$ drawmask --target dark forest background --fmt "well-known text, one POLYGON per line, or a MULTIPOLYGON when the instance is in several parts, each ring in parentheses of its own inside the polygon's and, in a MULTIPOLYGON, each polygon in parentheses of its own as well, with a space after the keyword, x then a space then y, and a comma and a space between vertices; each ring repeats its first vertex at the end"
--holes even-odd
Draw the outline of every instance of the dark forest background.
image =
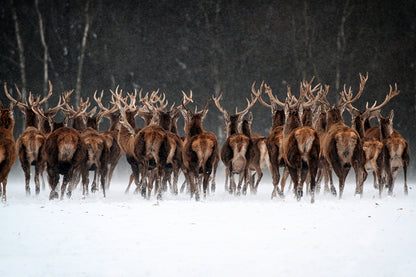
MULTIPOLYGON (((47 81, 52 80, 54 94, 48 105, 54 106, 61 92, 75 88, 74 105, 80 97, 92 97, 94 91, 104 90, 104 101, 110 101, 110 90, 118 85, 125 91, 141 90, 150 91, 158 89, 166 93, 170 103, 181 101, 181 91, 192 90, 198 107, 203 107, 210 95, 224 92, 223 105, 226 109, 243 108, 246 104, 244 98, 250 96, 252 82, 265 80, 280 98, 284 98, 289 83, 296 92, 301 80, 316 76, 315 83, 330 84, 329 100, 335 104, 344 84, 358 91, 359 73, 369 73, 369 79, 363 94, 354 106, 364 108, 366 102, 382 101, 389 90, 389 84, 397 83, 401 93, 381 111, 386 116, 393 108, 395 112, 394 126, 410 143, 412 160, 416 155, 413 139, 416 134, 416 18, 416 1, 364 1, 346 0, 324 1, 224 1, 218 0, 182 1, 87 1, 73 0, 47 1, 35 0, 31 1, 5 0, 0 7, 0 81, 8 83, 11 89, 16 82, 23 93, 43 94, 47 92, 47 81)), ((271 123, 270 110, 257 103, 252 110, 254 115, 253 130, 266 136, 271 123)), ((221 135, 223 121, 215 106, 212 104, 204 127, 221 135)), ((16 137, 22 132, 24 119, 22 112, 16 111, 16 137)), ((7 104, 8 100, 0 93, 1 101, 7 104)), ((349 121, 349 113, 345 112, 344 117, 349 121)), ((410 175, 414 176, 414 170, 410 170, 410 175)), ((103 121, 102 128, 109 122, 103 121)))

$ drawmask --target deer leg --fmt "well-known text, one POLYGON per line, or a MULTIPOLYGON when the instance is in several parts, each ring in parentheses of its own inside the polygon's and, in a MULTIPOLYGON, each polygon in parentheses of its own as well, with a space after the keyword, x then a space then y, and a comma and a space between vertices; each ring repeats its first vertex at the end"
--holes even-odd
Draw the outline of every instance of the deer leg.
MULTIPOLYGON (((285 166, 283 171, 283 175, 281 181, 281 189, 282 193, 284 193, 284 189, 286 184, 287 177, 288 178, 290 173, 288 168, 286 167, 288 166, 285 166)), ((290 191, 290 187, 289 185, 289 189, 290 191)), ((291 182, 293 181, 292 179, 291 182)))
POLYGON ((213 175, 211 185, 211 192, 214 193, 215 193, 216 187, 216 177, 217 167, 218 165, 217 164, 213 166, 213 175))
POLYGON ((94 193, 98 190, 97 185, 97 179, 98 171, 96 168, 94 171, 94 175, 92 184, 91 188, 91 192, 94 193))
POLYGON ((271 197, 272 199, 277 196, 277 192, 279 195, 279 196, 283 197, 283 191, 280 191, 278 184, 279 185, 280 176, 279 167, 275 166, 272 166, 271 173, 272 171, 273 187, 274 187, 272 193, 271 197))
POLYGON ((293 182, 294 187, 293 189, 295 196, 298 201, 300 200, 303 194, 302 188, 299 185, 299 174, 297 168, 287 167, 289 171, 289 173, 293 182))
POLYGON ((227 167, 225 170, 225 189, 224 187, 225 191, 227 191, 231 193, 231 179, 230 182, 230 186, 229 188, 228 183, 230 176, 230 169, 227 167))
POLYGON ((58 184, 59 180, 59 176, 57 168, 52 168, 48 167, 47 172, 48 170, 48 179, 51 190, 50 194, 49 199, 52 200, 59 197, 59 194, 55 190, 58 184))
POLYGON ((350 169, 345 169, 345 170, 341 172, 340 176, 338 176, 339 178, 339 199, 341 199, 343 194, 343 192, 345 185, 346 178, 348 174, 349 170, 350 169))
POLYGON ((25 187, 26 195, 29 196, 31 192, 30 191, 30 181, 31 177, 30 170, 30 165, 28 161, 24 161, 21 165, 24 172, 25 178, 25 187))
POLYGON ((404 181, 404 194, 407 195, 408 195, 408 191, 407 178, 407 166, 405 166, 403 167, 404 181))
POLYGON ((354 170, 356 174, 356 189, 355 194, 359 194, 361 197, 363 193, 363 186, 365 179, 366 181, 367 174, 366 170, 363 168, 365 167, 355 166, 354 170))
POLYGON ((65 193, 67 185, 68 185, 70 172, 69 172, 63 176, 63 179, 61 189, 61 195, 60 200, 63 200, 63 197, 65 193))
POLYGON ((37 162, 35 165, 35 174, 34 178, 35 186, 36 195, 38 195, 40 192, 40 178, 39 180, 40 174, 40 168, 37 162))
POLYGON ((6 192, 7 179, 4 179, 3 182, 0 183, 0 187, 2 184, 2 188, 0 192, 1 194, 1 199, 4 203, 5 202, 7 201, 6 192))

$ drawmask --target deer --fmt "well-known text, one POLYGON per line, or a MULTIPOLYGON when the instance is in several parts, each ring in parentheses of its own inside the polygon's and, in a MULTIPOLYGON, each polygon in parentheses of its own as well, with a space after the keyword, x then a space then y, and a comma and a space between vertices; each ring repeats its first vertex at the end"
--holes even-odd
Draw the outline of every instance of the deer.
MULTIPOLYGON (((106 195, 106 185, 105 183, 107 175, 109 155, 109 149, 107 146, 106 139, 98 131, 99 125, 106 111, 101 111, 96 114, 97 106, 88 112, 86 111, 90 104, 88 98, 84 103, 81 98, 79 106, 77 111, 66 103, 66 112, 72 115, 77 114, 79 115, 75 117, 73 115, 73 122, 72 127, 80 132, 82 138, 87 148, 87 158, 86 165, 89 171, 93 171, 94 175, 91 187, 91 192, 95 192, 98 190, 97 186, 98 178, 105 198, 106 195)), ((87 176, 88 184, 89 182, 89 176, 87 176)))
MULTIPOLYGON (((358 132, 363 141, 363 148, 365 155, 365 168, 367 172, 372 172, 374 181, 373 184, 376 189, 379 189, 379 186, 383 186, 382 181, 384 154, 382 141, 380 127, 376 126, 372 127, 369 122, 371 118, 379 116, 381 108, 385 106, 391 99, 399 94, 396 86, 394 91, 390 85, 390 91, 386 96, 384 102, 377 106, 377 101, 370 107, 366 104, 365 110, 361 111, 350 104, 346 106, 351 115, 352 128, 358 132)), ((342 96, 346 99, 350 99, 352 96, 350 93, 342 96)))
MULTIPOLYGON (((136 106, 137 91, 135 94, 129 94, 124 98, 122 95, 122 89, 119 93, 117 85, 115 91, 111 90, 110 91, 112 95, 112 103, 120 111, 118 120, 119 126, 119 130, 117 136, 117 141, 123 153, 125 153, 127 162, 130 164, 132 172, 130 176, 128 184, 125 193, 128 193, 131 185, 134 181, 136 185, 135 193, 141 192, 142 197, 146 197, 146 187, 142 185, 139 166, 143 166, 136 158, 134 152, 134 137, 140 130, 140 128, 136 127, 135 118, 140 111, 144 110, 142 107, 136 106)), ((149 124, 151 119, 152 115, 150 114, 149 124)))
MULTIPOLYGON (((342 198, 346 178, 351 168, 354 168, 356 180, 356 187, 355 194, 362 196, 363 190, 363 184, 367 176, 367 173, 364 166, 365 162, 365 155, 363 149, 363 144, 360 136, 358 132, 345 124, 343 120, 342 115, 347 105, 356 101, 361 95, 368 77, 363 77, 360 73, 360 86, 359 91, 355 97, 348 100, 346 100, 341 97, 337 105, 330 106, 326 101, 319 100, 327 111, 326 126, 326 131, 321 144, 322 151, 321 156, 326 159, 327 166, 326 170, 330 180, 331 192, 336 196, 336 190, 333 184, 332 175, 332 169, 338 177, 339 181, 339 199, 342 198)), ((344 84, 344 94, 346 94, 346 87, 344 84)))
POLYGON ((108 129, 99 133, 104 137, 108 150, 109 148, 109 154, 108 167, 106 179, 106 190, 108 190, 111 182, 114 171, 122 154, 122 151, 117 139, 120 128, 120 122, 119 124, 120 117, 120 113, 115 113, 119 110, 115 104, 111 109, 106 107, 102 104, 103 90, 100 97, 97 96, 95 92, 94 99, 100 109, 103 113, 104 118, 108 118, 110 121, 110 125, 108 129))
MULTIPOLYGON (((16 145, 15 140, 13 134, 15 122, 14 117, 14 109, 21 99, 20 100, 20 96, 16 101, 11 101, 8 108, 4 107, 2 102, 0 100, 0 195, 3 202, 7 202, 6 189, 9 174, 11 169, 15 162, 17 155, 16 145)), ((7 94, 7 83, 5 83, 4 86, 5 93, 7 94)))
POLYGON ((206 197, 208 190, 209 181, 212 173, 212 181, 211 186, 215 185, 215 177, 217 168, 219 161, 219 146, 217 138, 214 133, 204 130, 202 124, 208 112, 208 107, 210 103, 210 98, 203 109, 198 112, 197 108, 194 113, 184 105, 182 105, 181 112, 185 121, 184 131, 185 129, 185 137, 182 155, 183 155, 183 161, 186 171, 185 177, 190 185, 191 199, 194 195, 196 202, 200 200, 199 188, 202 184, 203 194, 206 197))
MULTIPOLYGON (((42 148, 45 141, 45 136, 39 129, 37 116, 32 109, 31 104, 34 100, 32 93, 29 94, 29 98, 19 102, 10 95, 5 88, 5 93, 11 102, 15 103, 20 110, 25 116, 25 129, 23 132, 18 138, 16 142, 18 157, 25 176, 25 186, 26 196, 30 195, 31 166, 34 166, 35 171, 34 178, 36 195, 40 194, 40 176, 41 176, 43 190, 45 187, 43 176, 44 167, 42 163, 41 154, 42 148)), ((39 103, 42 104, 50 98, 52 94, 52 85, 49 81, 49 94, 41 100, 39 98, 39 103)), ((19 98, 22 97, 19 88, 15 86, 19 98)))
MULTIPOLYGON (((386 186, 388 190, 388 195, 392 196, 396 178, 400 169, 403 169, 404 179, 404 194, 408 196, 407 175, 407 169, 410 160, 409 147, 408 143, 393 126, 394 111, 392 109, 388 117, 382 117, 380 113, 378 117, 380 128, 384 154, 383 168, 386 174, 387 181, 386 186)), ((383 190, 384 185, 379 185, 379 194, 381 198, 383 190)), ((391 85, 390 88, 391 91, 391 85)), ((397 91, 397 85, 396 88, 397 91)))
POLYGON ((51 189, 49 199, 52 200, 59 198, 59 194, 56 190, 58 186, 60 174, 64 177, 61 186, 61 194, 60 199, 63 199, 65 193, 69 199, 72 195, 73 185, 79 177, 82 179, 83 193, 84 198, 88 193, 88 168, 86 163, 87 159, 87 147, 84 142, 79 131, 71 127, 67 127, 68 121, 76 117, 86 109, 86 107, 81 108, 77 113, 71 115, 68 113, 65 114, 65 119, 61 122, 56 122, 52 119, 56 114, 69 100, 73 90, 63 94, 60 98, 58 104, 51 112, 46 114, 39 106, 39 102, 33 103, 32 108, 44 122, 49 122, 50 128, 50 133, 46 135, 46 140, 42 152, 42 156, 47 166, 48 181, 51 189), (62 104, 60 99, 63 99, 62 104))
MULTIPOLYGON (((257 98, 252 97, 251 101, 247 99, 247 107, 238 113, 237 107, 235 113, 231 115, 228 111, 221 107, 220 101, 223 95, 222 93, 217 97, 211 96, 214 102, 219 111, 223 114, 225 127, 226 140, 221 148, 221 159, 226 168, 226 178, 225 185, 226 191, 228 190, 227 186, 228 176, 230 179, 230 184, 229 193, 240 195, 243 181, 246 180, 249 161, 252 157, 249 156, 250 153, 254 154, 254 152, 250 152, 249 149, 252 145, 250 138, 250 136, 243 134, 243 125, 244 117, 252 106, 256 103, 257 98), (238 185, 237 187, 234 178, 235 173, 239 175, 238 185)), ((248 187, 244 184, 243 193, 245 195, 248 187)))
MULTIPOLYGON (((155 193, 158 199, 162 198, 162 186, 160 178, 164 175, 164 171, 167 159, 167 153, 169 152, 167 138, 165 130, 161 127, 157 125, 152 121, 148 126, 146 126, 136 133, 133 126, 127 121, 126 108, 122 104, 123 101, 126 106, 126 101, 119 95, 113 94, 121 114, 121 118, 120 122, 123 126, 125 131, 130 134, 123 136, 128 144, 127 150, 129 154, 128 156, 126 152, 126 156, 137 163, 135 175, 136 180, 140 174, 141 178, 140 182, 142 189, 142 195, 145 195, 147 188, 147 199, 151 199, 150 198, 154 183, 156 188, 155 193)), ((143 101, 141 95, 139 100, 143 101)))
MULTIPOLYGON (((291 96, 290 85, 288 88, 288 96, 285 102, 285 123, 283 129, 283 140, 282 147, 283 157, 294 185, 294 192, 297 200, 299 201, 303 195, 303 184, 308 176, 310 180, 310 185, 311 203, 315 203, 315 194, 316 176, 318 168, 318 161, 320 149, 319 136, 317 132, 311 127, 302 125, 303 113, 303 109, 310 108, 314 103, 314 101, 302 102, 305 97, 306 92, 313 80, 313 78, 306 88, 305 85, 305 81, 301 87, 301 93, 299 99, 295 99, 295 104, 289 104, 291 96)), ((318 92, 317 100, 320 96, 318 92)), ((276 101, 279 99, 275 96, 276 101)), ((314 90, 318 89, 316 86, 314 90)))
MULTIPOLYGON (((174 103, 169 110, 164 110, 167 106, 168 102, 165 102, 165 94, 163 98, 159 97, 154 97, 148 101, 147 98, 140 97, 143 104, 153 113, 152 122, 153 122, 163 128, 166 132, 169 151, 166 161, 165 175, 163 177, 163 184, 170 182, 171 192, 176 195, 178 194, 178 187, 177 185, 179 174, 182 168, 182 158, 183 142, 177 132, 176 122, 180 114, 181 104, 175 107, 174 103), (173 175, 173 179, 171 182, 171 175, 173 175), (159 103, 158 107, 155 105, 159 103)), ((182 105, 186 105, 190 102, 192 102, 192 90, 189 97, 182 90, 183 98, 182 105)))
POLYGON ((281 102, 278 98, 274 96, 270 87, 266 84, 264 84, 265 91, 268 95, 271 104, 265 102, 262 97, 263 89, 263 85, 261 85, 259 90, 255 90, 255 82, 252 83, 252 93, 257 96, 260 103, 271 110, 272 116, 272 123, 269 134, 266 138, 265 141, 269 157, 269 168, 272 176, 273 188, 271 197, 272 199, 278 195, 282 198, 284 198, 284 187, 285 181, 289 174, 284 161, 282 149, 283 145, 283 128, 285 121, 285 115, 284 110, 285 104, 281 102), (279 188, 280 175, 279 168, 284 167, 284 175, 281 182, 281 188, 279 188))

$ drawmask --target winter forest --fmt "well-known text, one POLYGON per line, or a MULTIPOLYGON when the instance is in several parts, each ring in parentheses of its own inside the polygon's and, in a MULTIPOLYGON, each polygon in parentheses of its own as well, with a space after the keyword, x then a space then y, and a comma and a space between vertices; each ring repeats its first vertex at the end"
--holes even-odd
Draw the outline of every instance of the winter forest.
MULTIPOLYGON (((391 109, 395 110, 394 126, 409 141, 416 135, 415 121, 409 119, 416 118, 416 71, 415 67, 416 23, 414 19, 416 5, 415 1, 329 1, 115 1, 30 1, 8 0, 0 7, 2 41, 0 45, 0 81, 8 83, 12 89, 15 83, 23 93, 47 94, 48 80, 52 81, 54 94, 49 102, 55 103, 59 94, 74 88, 76 96, 71 101, 92 96, 94 92, 104 90, 104 102, 111 100, 109 91, 118 85, 125 91, 141 90, 145 92, 159 89, 166 94, 170 103, 180 101, 181 91, 193 91, 196 104, 203 106, 208 98, 223 92, 224 107, 228 109, 245 106, 244 98, 249 96, 252 83, 264 81, 278 94, 284 96, 288 83, 297 91, 300 80, 315 77, 315 83, 330 84, 329 101, 335 103, 344 84, 356 91, 359 84, 359 74, 368 72, 369 78, 363 95, 355 105, 364 108, 366 103, 382 102, 391 85, 397 84, 401 94, 382 109, 385 117, 391 109)), ((262 135, 268 135, 271 120, 269 111, 261 105, 255 105, 252 109, 254 116, 253 128, 262 135)), ((222 118, 217 109, 211 107, 204 126, 218 135, 221 142, 222 118)), ((15 136, 23 131, 23 113, 16 112, 15 136)), ((416 154, 411 142, 411 157, 416 154)), ((1 101, 9 103, 2 92, 1 101)))
MULTIPOLYGON (((0 179, 6 161, 11 169, 7 186, 7 200, 3 192, 0 204, 0 276, 406 276, 413 276, 415 271, 416 154, 416 1, 300 0, 257 0, 247 1, 225 0, 117 0, 4 0, 0 6, 0 100, 4 107, 1 118, 0 153, 0 179), (65 92, 74 90, 65 108, 82 106, 80 100, 89 99, 93 106, 114 104, 120 125, 116 133, 119 149, 113 181, 109 182, 105 173, 101 172, 101 187, 97 189, 93 174, 100 166, 90 164, 90 149, 72 117, 71 128, 61 128, 46 137, 38 120, 36 129, 48 143, 42 144, 41 162, 47 159, 42 190, 34 168, 40 164, 26 159, 32 175, 23 172, 19 156, 14 164, 10 165, 13 147, 6 148, 4 141, 16 139, 23 133, 27 117, 12 99, 18 99, 16 84, 25 100, 31 93, 41 96, 43 107, 63 111, 65 92), (393 126, 410 145, 410 164, 407 170, 409 188, 403 180, 404 171, 383 152, 384 158, 367 158, 367 151, 350 151, 350 144, 335 145, 333 141, 360 141, 358 130, 345 132, 354 123, 347 110, 338 119, 346 121, 324 134, 332 144, 319 141, 317 130, 305 126, 303 136, 309 149, 307 162, 291 162, 290 158, 299 154, 301 147, 286 148, 298 132, 299 113, 311 102, 328 109, 315 111, 329 121, 330 104, 347 103, 349 87, 356 96, 363 86, 362 93, 352 105, 359 110, 383 102, 390 91, 393 95, 380 111, 385 118, 394 110, 393 126), (250 184, 250 193, 232 191, 224 181, 228 167, 219 157, 215 192, 212 185, 216 179, 199 168, 193 172, 190 165, 197 155, 190 151, 178 158, 172 149, 184 149, 195 136, 187 135, 196 130, 212 145, 226 146, 225 111, 236 111, 252 112, 252 124, 240 136, 251 148, 230 163, 235 169, 240 163, 239 181, 250 184), (178 112, 166 121, 179 121, 168 128, 152 125, 153 134, 164 136, 158 160, 140 156, 144 139, 132 140, 150 129, 138 115, 131 125, 126 116, 134 97, 125 96, 137 90, 149 94, 156 90, 168 100, 158 102, 178 112), (263 167, 264 177, 257 171, 244 175, 254 159, 258 166, 271 148, 260 147, 270 136, 277 146, 281 133, 285 140, 283 163, 290 170, 284 191, 284 171, 278 151, 273 152, 276 169, 263 167), (370 171, 363 185, 368 162, 376 160, 376 168, 400 169, 394 191, 379 190, 370 171), (273 95, 284 101, 289 86, 296 106, 285 115, 298 124, 272 125, 273 95), (317 164, 326 183, 325 171, 334 170, 335 190, 341 187, 340 175, 344 174, 345 192, 317 189, 312 188, 317 164), (64 130, 63 154, 71 138, 80 138, 70 163, 59 155, 60 164, 55 162, 57 136, 64 130), (218 143, 198 126, 184 128, 196 106, 204 115, 203 128, 217 136, 218 143), (212 184, 209 191, 198 199, 192 190, 203 179, 212 184), (328 85, 328 95, 314 98, 312 90, 317 84, 328 85), (300 176, 311 188, 296 190, 293 180, 300 176), (256 88, 272 89, 274 94, 252 97, 256 88), (172 190, 170 178, 172 174, 174 183, 186 187, 186 191, 172 190), (129 177, 137 187, 125 192, 129 177), (328 152, 327 156, 318 151, 318 141, 328 152), (10 113, 15 119, 13 134, 10 128, 10 113), (162 180, 165 186, 153 186, 154 181, 162 180), (7 97, 3 87, 5 83, 12 97, 7 97), (94 98, 95 92, 102 96, 101 102, 94 98), (49 81, 54 88, 49 99, 49 81), (64 184, 70 179, 66 197, 64 184), (14 114, 6 108, 15 105, 14 114), (277 189, 279 171, 281 191, 277 189), (142 193, 148 184, 148 196, 142 193), (259 186, 253 186, 255 176, 259 186)), ((161 117, 151 98, 139 101, 149 109, 152 119, 161 117)), ((104 118, 99 126, 100 132, 111 128, 109 118, 104 118)), ((49 126, 64 121, 64 115, 60 112, 49 126)), ((45 118, 32 104, 30 110, 45 122, 45 118)), ((391 119, 385 125, 393 138, 391 119)), ((383 183, 393 175, 383 172, 383 183)), ((369 125, 380 126, 374 117, 369 125)), ((106 159, 110 160, 112 152, 108 149, 106 159)), ((101 139, 102 150, 108 142, 101 139)))

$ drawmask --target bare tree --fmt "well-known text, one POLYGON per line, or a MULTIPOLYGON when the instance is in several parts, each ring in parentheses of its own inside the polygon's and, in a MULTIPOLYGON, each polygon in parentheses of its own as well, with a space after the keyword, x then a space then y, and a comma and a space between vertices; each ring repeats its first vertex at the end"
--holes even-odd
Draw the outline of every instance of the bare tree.
POLYGON ((79 60, 77 77, 76 82, 75 97, 75 101, 77 104, 80 100, 80 99, 82 80, 82 73, 85 55, 86 45, 90 26, 89 5, 89 1, 87 1, 85 5, 84 14, 85 12, 85 24, 83 36, 81 46, 80 58, 79 60))
POLYGON ((344 5, 342 13, 341 22, 338 29, 337 38, 337 42, 336 63, 336 73, 335 88, 337 92, 340 88, 341 84, 341 70, 343 59, 344 61, 344 56, 346 48, 345 28, 345 24, 348 18, 352 11, 352 7, 349 4, 349 0, 347 0, 344 5))
POLYGON ((49 55, 48 50, 48 46, 46 42, 45 35, 45 30, 42 16, 39 9, 39 1, 35 0, 35 6, 39 21, 39 25, 40 37, 42 45, 44 50, 43 59, 43 69, 44 73, 43 86, 43 91, 46 96, 48 89, 48 85, 49 77, 48 70, 49 72, 48 65, 48 57, 49 55))

